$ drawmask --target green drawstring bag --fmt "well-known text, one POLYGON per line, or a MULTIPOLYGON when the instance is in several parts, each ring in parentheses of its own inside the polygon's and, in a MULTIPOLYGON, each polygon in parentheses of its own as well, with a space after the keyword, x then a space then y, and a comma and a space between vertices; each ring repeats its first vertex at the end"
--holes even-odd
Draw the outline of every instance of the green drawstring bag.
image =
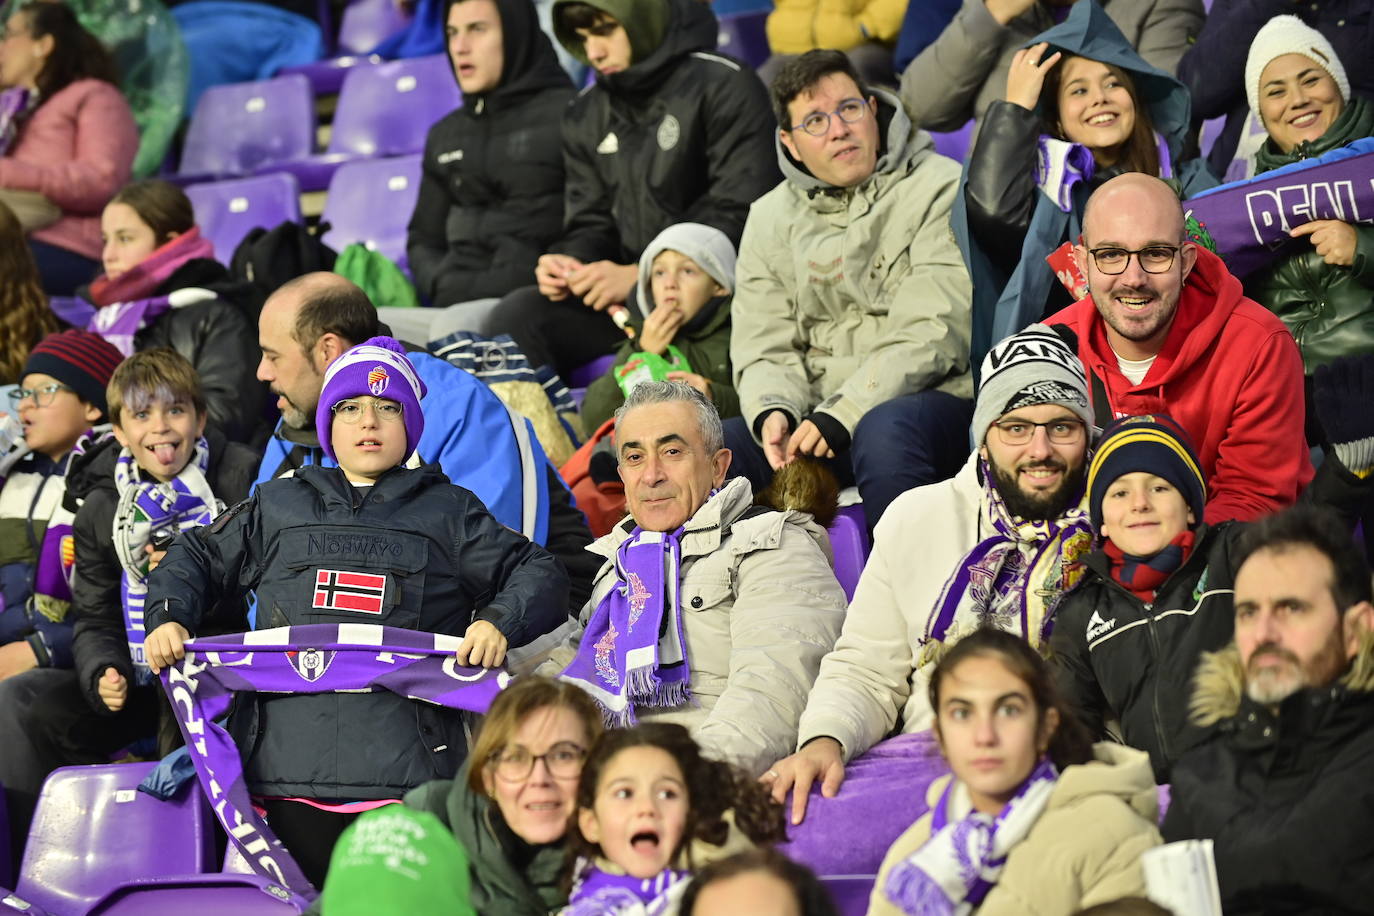
POLYGON ((386 256, 359 243, 352 243, 342 250, 334 266, 334 272, 350 280, 364 290, 376 307, 420 307, 418 297, 412 284, 395 264, 386 256))

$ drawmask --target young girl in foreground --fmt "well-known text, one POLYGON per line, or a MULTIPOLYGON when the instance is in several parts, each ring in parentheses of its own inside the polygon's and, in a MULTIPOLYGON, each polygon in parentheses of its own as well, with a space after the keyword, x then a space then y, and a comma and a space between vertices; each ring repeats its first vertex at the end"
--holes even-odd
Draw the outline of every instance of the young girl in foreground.
POLYGON ((1094 904, 1144 892, 1139 854, 1161 842, 1156 826, 1157 798, 1148 758, 1143 752, 1108 743, 1094 745, 1055 692, 1049 666, 1023 639, 1000 630, 981 629, 955 645, 937 666, 929 685, 931 706, 936 712, 936 734, 953 775, 933 783, 927 797, 932 808, 890 848, 874 887, 868 916, 892 914, 1070 914, 1094 904))
POLYGON ((676 724, 653 723, 604 733, 594 746, 583 768, 578 789, 577 812, 570 838, 574 858, 570 902, 562 916, 658 916, 675 913, 693 870, 758 844, 769 844, 785 840, 781 809, 758 783, 728 763, 705 759, 686 729, 676 724))

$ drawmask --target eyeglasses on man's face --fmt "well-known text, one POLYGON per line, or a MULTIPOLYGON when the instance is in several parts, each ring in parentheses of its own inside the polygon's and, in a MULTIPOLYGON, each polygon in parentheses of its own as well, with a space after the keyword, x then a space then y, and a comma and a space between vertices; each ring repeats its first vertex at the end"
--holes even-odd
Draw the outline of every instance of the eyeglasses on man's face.
POLYGON ((38 388, 24 388, 14 389, 9 392, 9 397, 16 407, 26 400, 32 399, 37 407, 46 407, 52 404, 58 392, 65 391, 73 391, 75 390, 63 384, 54 383, 38 388))
POLYGON ((1141 267, 1146 273, 1157 274, 1167 272, 1173 265, 1180 248, 1176 246, 1156 245, 1133 250, 1112 246, 1087 249, 1098 271, 1108 275, 1119 275, 1127 269, 1132 255, 1136 258, 1141 267))
POLYGON ((1044 428, 1050 441, 1056 444, 1074 444, 1082 440, 1086 426, 1081 420, 1069 418, 1058 418, 1044 423, 1012 418, 995 422, 994 424, 1003 443, 1009 446, 1026 445, 1032 440, 1038 428, 1044 428))
POLYGON ((575 778, 579 776, 587 750, 574 742, 562 741, 555 744, 542 754, 532 754, 528 749, 518 745, 510 747, 493 756, 492 761, 497 776, 508 782, 517 782, 527 778, 533 771, 536 762, 542 760, 552 776, 559 778, 575 778))
POLYGON ((366 410, 370 408, 374 411, 379 421, 384 422, 391 422, 398 421, 402 418, 403 412, 402 406, 396 402, 386 401, 365 402, 346 400, 335 405, 332 409, 335 418, 348 425, 355 425, 360 422, 366 410))
POLYGON ((791 126, 788 130, 802 130, 810 135, 818 137, 826 135, 831 128, 831 116, 838 116, 844 123, 856 123, 863 119, 870 107, 864 100, 857 98, 844 99, 833 112, 813 112, 805 117, 800 124, 791 126))

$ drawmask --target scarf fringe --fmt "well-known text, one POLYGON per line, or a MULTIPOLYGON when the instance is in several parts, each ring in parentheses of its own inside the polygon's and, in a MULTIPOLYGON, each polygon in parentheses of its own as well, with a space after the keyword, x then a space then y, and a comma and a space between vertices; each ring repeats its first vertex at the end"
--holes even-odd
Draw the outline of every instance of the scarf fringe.
POLYGON ((954 913, 954 906, 938 883, 918 868, 904 861, 899 863, 890 871, 883 888, 883 895, 908 916, 943 916, 954 913))

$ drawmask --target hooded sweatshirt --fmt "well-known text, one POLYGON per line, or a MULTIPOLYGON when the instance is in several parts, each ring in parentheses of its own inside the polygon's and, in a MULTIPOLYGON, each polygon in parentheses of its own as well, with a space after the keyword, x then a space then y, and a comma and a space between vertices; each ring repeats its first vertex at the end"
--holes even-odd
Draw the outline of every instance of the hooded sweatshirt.
MULTIPOLYGON (((1056 292, 1058 281, 1044 258, 1066 241, 1078 237, 1087 200, 1094 188, 1120 171, 1114 168, 1096 170, 1093 176, 1072 186, 1070 210, 1064 211, 1036 185, 1037 139, 1044 131, 1041 111, 1029 112, 1016 103, 1000 100, 988 106, 975 147, 966 161, 961 191, 953 209, 952 225, 974 282, 972 366, 977 367, 991 345, 1041 319, 1050 303, 1069 298, 1056 292)), ((1127 72, 1135 85, 1137 98, 1148 110, 1155 130, 1168 149, 1169 169, 1161 161, 1161 177, 1177 179, 1186 197, 1217 184, 1200 160, 1182 160, 1190 125, 1190 101, 1186 87, 1175 78, 1145 62, 1103 10, 1091 0, 1074 4, 1067 20, 1029 40, 1024 46, 1047 42, 1046 56, 1057 51, 1113 65, 1127 72)))
MULTIPOLYGON (((778 180, 772 157, 773 118, 765 86, 753 72, 732 59, 715 54, 718 24, 708 5, 695 0, 591 0, 588 4, 616 18, 626 29, 634 56, 625 71, 596 77, 596 83, 582 92, 563 115, 563 152, 567 178, 564 235, 549 249, 588 262, 605 258, 621 264, 635 263, 649 242, 671 224, 694 221, 719 229, 737 245, 751 203, 778 180)), ((588 63, 580 38, 561 28, 556 34, 569 53, 588 63)), ((561 9, 573 0, 557 0, 553 10, 556 24, 561 9)))
POLYGON ((500 296, 531 281, 536 261, 562 229, 563 160, 559 147, 559 118, 574 94, 570 79, 561 67, 530 0, 495 0, 502 24, 503 68, 499 84, 488 92, 466 96, 464 104, 432 126, 426 140, 421 187, 409 226, 407 252, 418 289, 433 305, 441 307, 477 298, 500 296))
POLYGON ((836 188, 817 179, 774 138, 776 154, 786 179, 754 204, 740 252, 731 354, 744 417, 755 431, 764 415, 780 409, 796 421, 810 415, 834 449, 847 448, 854 429, 867 410, 898 396, 935 388, 966 399, 973 393, 968 361, 970 281, 949 231, 949 211, 956 192, 957 164, 935 152, 930 136, 914 127, 895 95, 875 89, 881 144, 873 175, 851 188, 836 188))
POLYGON ((1211 525, 1228 519, 1252 520, 1293 503, 1314 475, 1304 434, 1303 362, 1293 338, 1278 317, 1243 295, 1241 284, 1212 252, 1198 248, 1196 264, 1184 284, 1166 341, 1140 384, 1132 384, 1122 373, 1091 294, 1047 319, 1047 324, 1068 326, 1078 337, 1078 353, 1089 375, 1094 409, 1100 420, 1132 415, 1167 413, 1179 422, 1194 442, 1210 494, 1204 518, 1211 525))

